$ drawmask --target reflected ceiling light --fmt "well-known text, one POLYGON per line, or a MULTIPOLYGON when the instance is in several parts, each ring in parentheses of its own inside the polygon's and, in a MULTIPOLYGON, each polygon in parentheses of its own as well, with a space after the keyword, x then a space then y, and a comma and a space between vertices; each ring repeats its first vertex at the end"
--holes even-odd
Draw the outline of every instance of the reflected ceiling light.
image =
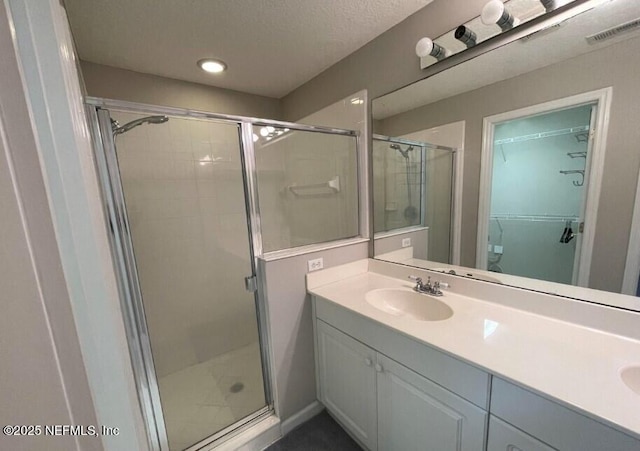
POLYGON ((200 59, 197 63, 200 68, 205 71, 211 73, 220 73, 226 70, 227 66, 223 61, 214 59, 200 59))
POLYGON ((475 46, 477 42, 477 35, 470 29, 464 25, 460 25, 455 31, 454 35, 456 39, 462 42, 468 48, 475 46))
POLYGON ((485 319, 484 321, 484 325, 483 338, 486 339, 496 332, 499 326, 499 323, 491 320, 485 319))
MULTIPOLYGON (((277 128, 273 126, 262 126, 259 131, 259 135, 267 141, 269 141, 277 137, 281 136, 290 131, 290 128, 277 128)), ((258 140, 259 136, 256 134, 253 135, 254 142, 258 140)))
POLYGON ((540 2, 544 7, 546 11, 546 12, 550 12, 556 9, 569 3, 570 3, 571 0, 539 0, 540 2))
POLYGON ((511 14, 500 0, 490 0, 484 7, 481 14, 481 20, 483 24, 488 25, 497 24, 504 32, 518 25, 519 20, 511 14))
POLYGON ((358 97, 357 97, 350 99, 351 104, 355 105, 359 105, 364 103, 364 100, 358 97))
POLYGON ((451 52, 429 38, 428 37, 424 37, 417 42, 415 50, 418 57, 422 58, 428 56, 433 56, 439 61, 451 55, 451 52))

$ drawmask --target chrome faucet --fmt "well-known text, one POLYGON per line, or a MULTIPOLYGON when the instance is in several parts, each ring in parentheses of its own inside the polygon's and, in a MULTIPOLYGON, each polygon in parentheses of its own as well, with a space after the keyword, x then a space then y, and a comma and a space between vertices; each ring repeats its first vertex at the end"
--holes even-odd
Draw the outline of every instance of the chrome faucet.
POLYGON ((424 293, 429 294, 433 296, 442 296, 443 294, 440 288, 440 281, 435 281, 432 285, 430 276, 424 284, 422 278, 414 276, 407 277, 412 280, 416 281, 416 285, 413 290, 419 293, 424 293))

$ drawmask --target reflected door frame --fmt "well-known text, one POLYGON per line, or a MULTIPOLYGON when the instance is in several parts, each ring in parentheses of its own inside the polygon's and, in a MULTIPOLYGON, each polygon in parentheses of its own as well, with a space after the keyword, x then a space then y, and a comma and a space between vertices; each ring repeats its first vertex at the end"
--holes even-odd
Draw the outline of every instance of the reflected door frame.
POLYGON ((503 122, 591 104, 595 104, 596 108, 595 121, 592 117, 593 126, 590 132, 590 150, 585 167, 585 180, 586 190, 581 215, 584 220, 584 231, 581 235, 581 242, 576 252, 579 256, 578 269, 574 279, 576 286, 588 287, 598 208, 601 190, 613 87, 607 87, 602 89, 588 92, 519 109, 486 117, 483 120, 483 128, 478 215, 476 246, 476 269, 487 269, 488 251, 486 238, 489 234, 489 225, 493 168, 494 133, 496 125, 503 122))
POLYGON ((638 290, 640 283, 640 194, 640 173, 639 173, 632 220, 624 274, 622 289, 622 294, 637 296, 638 290))

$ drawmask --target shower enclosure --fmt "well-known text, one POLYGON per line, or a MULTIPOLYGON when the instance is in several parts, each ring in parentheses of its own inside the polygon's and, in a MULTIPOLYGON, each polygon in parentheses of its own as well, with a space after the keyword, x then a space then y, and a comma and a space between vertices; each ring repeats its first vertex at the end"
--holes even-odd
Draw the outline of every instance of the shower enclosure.
POLYGON ((374 230, 378 237, 419 227, 428 227, 428 255, 421 255, 419 249, 414 257, 449 264, 451 255, 453 199, 454 149, 424 142, 397 137, 391 137, 375 134, 373 140, 374 230))
MULTIPOLYGON (((270 415, 274 407, 267 347, 266 319, 256 259, 263 254, 262 231, 272 233, 269 224, 261 225, 259 200, 299 194, 298 190, 330 200, 350 218, 340 220, 330 236, 320 236, 298 230, 288 234, 288 247, 358 234, 358 200, 355 194, 355 229, 349 213, 357 185, 357 156, 356 133, 349 131, 94 99, 87 99, 87 112, 94 120, 94 146, 120 288, 120 292, 141 406, 153 449, 164 450, 197 449, 270 415), (262 129, 296 135, 296 146, 330 148, 346 162, 328 169, 329 179, 325 185, 303 177, 304 186, 268 184, 261 190, 254 149, 264 147, 260 135, 262 129)), ((274 133, 273 138, 287 139, 274 133)))

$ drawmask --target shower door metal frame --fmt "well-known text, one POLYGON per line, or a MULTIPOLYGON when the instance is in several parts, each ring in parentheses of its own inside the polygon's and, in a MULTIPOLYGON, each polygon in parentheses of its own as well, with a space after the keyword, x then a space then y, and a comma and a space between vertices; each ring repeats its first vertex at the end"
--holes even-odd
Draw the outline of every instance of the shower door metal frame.
POLYGON ((222 430, 218 431, 189 448, 195 450, 209 445, 222 438, 233 436, 272 412, 278 413, 273 390, 273 363, 271 352, 267 310, 264 289, 264 275, 260 273, 259 259, 263 252, 253 137, 253 126, 272 126, 294 130, 356 137, 357 154, 361 152, 359 134, 353 130, 307 125, 288 122, 206 112, 197 110, 166 107, 91 97, 86 97, 85 108, 91 127, 95 162, 100 181, 104 212, 107 223, 113 261, 118 280, 119 293, 141 412, 146 426, 149 443, 153 450, 169 451, 169 446, 142 299, 133 250, 132 239, 129 227, 113 135, 103 130, 111 130, 111 120, 108 109, 145 114, 161 114, 186 119, 198 119, 237 126, 240 152, 251 257, 252 276, 258 278, 255 300, 266 406, 222 430))
POLYGON ((97 108, 87 104, 85 108, 91 128, 95 162, 101 187, 101 192, 105 217, 108 222, 108 234, 115 272, 117 277, 119 298, 122 311, 138 398, 149 443, 153 450, 169 451, 169 446, 148 332, 136 266, 135 259, 118 165, 113 134, 102 132, 111 129, 111 119, 107 110, 97 108))

